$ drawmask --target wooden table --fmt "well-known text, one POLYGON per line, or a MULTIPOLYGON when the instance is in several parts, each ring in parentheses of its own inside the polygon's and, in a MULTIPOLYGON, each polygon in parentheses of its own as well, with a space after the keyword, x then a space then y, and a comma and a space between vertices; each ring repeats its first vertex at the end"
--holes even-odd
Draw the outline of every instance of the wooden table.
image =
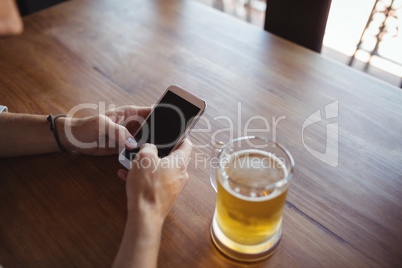
MULTIPOLYGON (((208 110, 191 138, 196 147, 189 170, 190 180, 165 222, 158 264, 165 267, 402 267, 402 94, 401 90, 205 6, 191 1, 113 0, 74 0, 24 18, 25 30, 22 36, 0 38, 0 103, 8 106, 11 112, 46 114, 65 113, 78 104, 89 103, 100 105, 153 104, 168 85, 177 83, 207 100, 208 110), (284 144, 295 158, 296 168, 283 216, 283 238, 277 252, 267 260, 249 265, 232 261, 220 254, 212 243, 209 232, 215 204, 215 193, 209 182, 209 167, 200 165, 211 153, 211 137, 225 141, 243 134, 247 121, 255 115, 263 116, 270 125, 270 130, 260 134, 284 144), (338 145, 336 161, 325 163, 310 152, 325 153, 328 125, 328 146, 338 145), (323 121, 306 126, 309 116, 321 110, 323 121), (235 131, 228 131, 230 118, 235 131)), ((101 157, 57 153, 0 160, 0 265, 6 267, 110 267, 115 256, 123 233, 126 215, 125 184, 115 175, 119 165, 116 156, 101 157)), ((249 128, 263 128, 266 122, 261 119, 249 121, 249 128)), ((77 116, 96 114, 97 110, 86 109, 79 112, 77 116)))

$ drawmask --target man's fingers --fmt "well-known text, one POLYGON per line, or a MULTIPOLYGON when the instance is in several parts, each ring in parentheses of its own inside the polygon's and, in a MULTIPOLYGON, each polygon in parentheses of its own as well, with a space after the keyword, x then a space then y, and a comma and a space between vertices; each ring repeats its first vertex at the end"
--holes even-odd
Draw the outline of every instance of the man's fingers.
POLYGON ((124 125, 129 128, 129 127, 136 126, 140 125, 145 119, 148 115, 149 113, 152 109, 151 107, 129 106, 124 106, 109 110, 104 113, 107 117, 111 118, 112 121, 119 124, 124 125))
POLYGON ((124 181, 128 180, 127 179, 128 172, 127 170, 119 169, 117 173, 118 177, 122 179, 124 181))
POLYGON ((158 157, 158 151, 155 145, 153 144, 145 143, 147 144, 142 145, 139 152, 136 154, 140 157, 158 157))
POLYGON ((137 112, 138 116, 139 116, 145 119, 148 116, 152 109, 151 107, 137 107, 137 112))
POLYGON ((182 157, 184 161, 187 164, 189 162, 192 150, 192 143, 186 138, 182 143, 172 154, 172 156, 181 157, 182 157))
POLYGON ((139 151, 136 155, 133 161, 133 163, 137 163, 134 165, 139 168, 145 168, 143 169, 151 168, 152 172, 154 172, 159 162, 158 151, 155 145, 151 144, 146 144, 142 145, 139 151))
POLYGON ((145 120, 151 111, 152 109, 149 107, 137 107, 136 110, 135 114, 131 114, 131 110, 127 110, 125 117, 125 124, 127 128, 134 132, 136 131, 145 120))
POLYGON ((114 141, 115 139, 117 144, 118 142, 119 147, 123 148, 125 147, 129 149, 134 149, 137 147, 137 143, 131 134, 127 129, 127 128, 121 125, 115 123, 111 120, 108 117, 108 120, 105 120, 105 128, 110 132, 105 134, 109 135, 109 139, 111 135, 110 131, 114 131, 114 141))
POLYGON ((144 106, 140 106, 129 105, 125 106, 119 107, 114 110, 115 113, 126 118, 131 117, 129 116, 137 115, 141 117, 146 118, 152 109, 151 107, 144 106))

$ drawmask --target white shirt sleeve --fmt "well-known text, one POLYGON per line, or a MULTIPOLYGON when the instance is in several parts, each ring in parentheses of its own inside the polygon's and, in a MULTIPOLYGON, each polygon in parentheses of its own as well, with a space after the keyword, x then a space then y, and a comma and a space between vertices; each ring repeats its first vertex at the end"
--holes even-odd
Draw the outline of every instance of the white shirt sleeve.
POLYGON ((5 106, 0 105, 0 115, 3 111, 8 112, 8 108, 5 106))

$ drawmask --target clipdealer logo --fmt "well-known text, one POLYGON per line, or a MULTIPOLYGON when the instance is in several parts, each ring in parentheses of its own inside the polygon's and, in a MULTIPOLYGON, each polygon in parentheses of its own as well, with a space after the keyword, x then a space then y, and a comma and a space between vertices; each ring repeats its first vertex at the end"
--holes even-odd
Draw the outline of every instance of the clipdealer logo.
POLYGON ((303 145, 308 152, 316 158, 325 163, 333 167, 338 166, 338 139, 339 135, 338 122, 330 123, 326 123, 326 141, 325 152, 320 152, 308 146, 305 142, 305 138, 304 131, 306 127, 319 122, 324 121, 338 117, 339 113, 338 101, 335 101, 325 106, 323 111, 320 109, 316 111, 307 118, 303 124, 302 129, 302 139, 303 145))
MULTIPOLYGON (((337 100, 319 109, 313 113, 303 122, 302 129, 302 142, 305 149, 313 156, 319 160, 333 167, 338 167, 338 138, 339 134, 337 118, 339 113, 339 104, 337 100), (311 139, 306 128, 316 123, 326 124, 325 152, 319 151, 309 146, 311 139)), ((210 144, 216 144, 220 140, 218 136, 227 137, 233 141, 235 134, 242 136, 246 136, 255 135, 255 133, 262 133, 265 137, 270 134, 270 140, 276 143, 277 133, 277 129, 280 122, 287 120, 285 115, 277 117, 267 118, 261 115, 254 115, 247 119, 243 128, 242 119, 242 104, 239 100, 237 107, 237 119, 227 115, 219 115, 212 118, 200 117, 200 121, 203 121, 202 127, 193 129, 191 133, 198 133, 207 134, 210 138, 210 142, 202 142, 193 144, 193 147, 199 149, 208 148, 210 144), (211 121, 218 121, 225 126, 225 124, 229 127, 213 130, 211 121), (258 128, 252 127, 258 123, 258 128)), ((97 141, 85 142, 79 140, 72 134, 71 124, 65 124, 65 133, 70 142, 79 148, 95 148, 93 147, 105 148, 113 145, 106 143, 106 137, 102 134, 107 132, 101 120, 99 123, 99 138, 97 141)), ((99 115, 104 115, 107 111, 105 109, 114 110, 116 106, 112 104, 107 107, 104 101, 98 104, 86 103, 80 104, 74 107, 68 112, 68 116, 73 118, 76 113, 83 109, 87 109, 98 110, 99 115)), ((202 164, 206 167, 208 162, 214 160, 208 155, 202 152, 196 154, 196 164, 202 164)), ((136 115, 128 118, 115 119, 124 125, 132 121, 136 121, 141 124, 145 119, 136 115)), ((115 140, 114 131, 109 130, 110 135, 107 137, 115 140)))

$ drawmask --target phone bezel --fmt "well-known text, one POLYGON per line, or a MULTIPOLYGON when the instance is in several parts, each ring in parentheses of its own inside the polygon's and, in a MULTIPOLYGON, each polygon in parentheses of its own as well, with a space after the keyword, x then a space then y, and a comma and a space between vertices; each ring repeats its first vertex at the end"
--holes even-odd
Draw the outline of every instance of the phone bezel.
MULTIPOLYGON (((200 117, 206 109, 206 102, 199 97, 183 88, 177 85, 172 85, 167 88, 159 99, 156 104, 148 115, 143 122, 140 127, 133 136, 135 136, 140 130, 143 125, 151 115, 160 102, 166 94, 170 91, 175 94, 194 105, 195 106, 200 109, 200 110, 195 117, 195 119, 187 128, 182 135, 179 140, 173 148, 172 151, 174 151, 182 142, 187 136, 191 130, 198 121, 200 117)), ((125 155, 125 148, 119 153, 119 161, 122 165, 128 169, 132 168, 131 167, 131 162, 125 155)))

